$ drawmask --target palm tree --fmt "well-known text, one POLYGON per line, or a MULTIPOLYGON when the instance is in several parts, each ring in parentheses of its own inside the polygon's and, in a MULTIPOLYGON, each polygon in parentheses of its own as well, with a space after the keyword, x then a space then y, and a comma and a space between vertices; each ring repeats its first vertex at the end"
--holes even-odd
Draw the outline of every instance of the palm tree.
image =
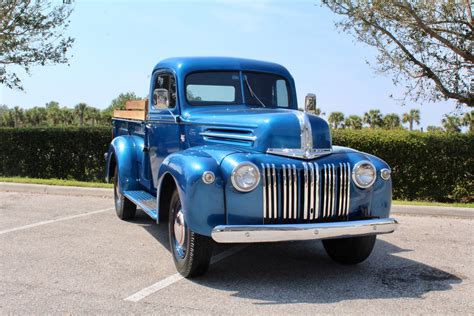
POLYGON ((80 103, 76 105, 74 109, 75 111, 75 113, 79 115, 80 125, 82 128, 84 124, 84 119, 85 113, 88 107, 89 106, 85 103, 80 103))
POLYGON ((399 115, 395 113, 391 113, 384 116, 383 121, 383 127, 386 129, 395 129, 400 127, 400 119, 399 115))
POLYGON ((346 117, 345 123, 344 123, 346 127, 353 129, 362 129, 363 122, 361 117, 356 115, 350 115, 347 119, 346 117))
POLYGON ((12 111, 14 122, 14 127, 16 128, 21 126, 19 125, 23 125, 25 118, 24 112, 23 109, 17 106, 15 106, 12 111))
POLYGON ((90 120, 92 126, 96 126, 94 125, 99 122, 100 116, 100 110, 94 107, 88 107, 85 113, 85 116, 86 120, 90 120))
POLYGON ((427 127, 427 132, 441 132, 444 130, 441 127, 437 126, 430 125, 428 126, 427 127))
POLYGON ((402 122, 405 123, 409 122, 409 130, 412 131, 413 129, 413 123, 416 123, 418 126, 420 123, 420 111, 417 109, 411 109, 408 113, 404 113, 402 116, 402 122))
POLYGON ((473 110, 469 112, 466 112, 461 120, 462 126, 467 126, 470 133, 474 133, 474 110, 473 110))
POLYGON ((369 111, 369 112, 364 113, 363 122, 369 125, 371 127, 369 128, 381 127, 383 123, 382 116, 380 110, 374 109, 370 110, 369 111))
POLYGON ((344 114, 341 112, 331 112, 328 118, 328 122, 333 125, 333 128, 336 129, 340 126, 342 127, 342 123, 344 122, 344 114))
POLYGON ((456 116, 452 115, 445 115, 443 119, 442 120, 442 124, 447 133, 457 133, 461 131, 461 127, 460 129, 461 123, 460 118, 456 116))

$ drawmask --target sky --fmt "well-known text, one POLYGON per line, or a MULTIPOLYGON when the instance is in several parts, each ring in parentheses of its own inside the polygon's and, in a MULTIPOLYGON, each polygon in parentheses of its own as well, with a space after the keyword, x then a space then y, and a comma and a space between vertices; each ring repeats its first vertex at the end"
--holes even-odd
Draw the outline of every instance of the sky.
POLYGON ((76 39, 70 54, 70 65, 51 65, 33 68, 30 76, 22 76, 25 92, 0 87, 0 104, 29 108, 43 105, 53 99, 63 106, 71 107, 81 102, 103 109, 110 105, 111 100, 123 92, 131 91, 142 97, 148 93, 148 83, 153 66, 162 59, 179 56, 225 56, 249 58, 274 62, 284 65, 292 74, 296 82, 299 107, 303 107, 305 94, 313 93, 317 94, 318 106, 326 113, 340 111, 347 115, 354 114, 361 115, 371 109, 379 109, 384 113, 403 113, 412 108, 421 109, 421 127, 439 125, 443 115, 455 111, 455 103, 450 101, 435 103, 409 103, 405 106, 389 96, 403 97, 403 87, 394 86, 391 77, 376 73, 367 62, 375 63, 376 49, 355 41, 352 36, 337 29, 333 23, 339 18, 317 1, 261 1, 257 0, 223 1, 133 1, 77 0, 72 3, 74 8, 67 34, 76 39))

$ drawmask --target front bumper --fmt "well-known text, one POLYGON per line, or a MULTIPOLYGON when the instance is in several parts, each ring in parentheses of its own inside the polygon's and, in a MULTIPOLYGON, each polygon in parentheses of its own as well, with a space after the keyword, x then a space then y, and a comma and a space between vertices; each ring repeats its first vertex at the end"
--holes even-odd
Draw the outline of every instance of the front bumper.
POLYGON ((287 241, 310 240, 344 238, 371 235, 391 233, 397 228, 398 222, 392 218, 385 218, 383 219, 374 219, 354 221, 307 224, 292 224, 270 225, 219 225, 214 228, 211 235, 214 241, 221 243, 247 243, 270 242, 287 241))

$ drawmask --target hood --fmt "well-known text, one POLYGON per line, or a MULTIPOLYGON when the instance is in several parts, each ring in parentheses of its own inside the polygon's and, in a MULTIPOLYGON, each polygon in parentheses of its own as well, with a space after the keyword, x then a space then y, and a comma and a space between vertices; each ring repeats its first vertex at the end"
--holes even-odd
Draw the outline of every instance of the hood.
POLYGON ((249 150, 299 158, 311 158, 332 152, 331 139, 329 126, 324 120, 316 116, 295 110, 256 108, 228 108, 211 108, 208 107, 185 113, 183 119, 189 146, 224 144, 229 145, 243 147, 249 150))

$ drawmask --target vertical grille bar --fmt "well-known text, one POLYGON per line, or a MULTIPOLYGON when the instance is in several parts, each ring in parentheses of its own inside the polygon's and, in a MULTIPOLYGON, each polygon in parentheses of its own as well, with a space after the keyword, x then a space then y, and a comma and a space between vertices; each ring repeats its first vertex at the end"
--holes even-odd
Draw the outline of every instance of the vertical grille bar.
POLYGON ((310 218, 310 220, 314 220, 315 216, 316 209, 314 201, 315 201, 315 192, 314 188, 316 180, 315 178, 314 167, 313 163, 309 162, 309 170, 310 168, 309 175, 309 179, 310 187, 309 198, 310 218))
POLYGON ((303 163, 304 171, 304 184, 303 201, 304 199, 303 208, 303 216, 304 220, 307 220, 308 218, 308 187, 309 189, 308 180, 308 167, 306 163, 303 163))
POLYGON ((285 165, 282 165, 282 169, 283 185, 283 189, 282 187, 283 193, 283 215, 283 219, 286 219, 287 217, 287 180, 286 169, 285 165))
POLYGON ((265 166, 262 162, 261 166, 262 168, 262 180, 263 198, 263 215, 264 221, 267 217, 267 196, 266 171, 265 166))
POLYGON ((297 174, 297 170, 295 165, 292 165, 293 177, 293 190, 294 200, 293 215, 293 219, 298 219, 298 188, 299 178, 297 174))
POLYGON ((268 205, 267 218, 271 219, 272 217, 273 212, 272 187, 272 182, 270 165, 268 164, 266 164, 267 177, 267 181, 268 201, 268 205))
POLYGON ((293 193, 293 179, 292 175, 291 166, 289 165, 287 165, 288 177, 288 195, 289 199, 288 204, 288 217, 289 219, 292 218, 292 211, 293 203, 292 205, 293 193))
POLYGON ((316 168, 315 172, 316 176, 316 186, 315 191, 316 189, 316 200, 315 198, 316 209, 315 211, 316 219, 319 218, 320 214, 320 173, 319 165, 316 162, 316 168))
POLYGON ((326 217, 327 212, 328 196, 328 178, 327 165, 324 164, 323 166, 324 172, 324 182, 323 201, 323 218, 326 217))
POLYGON ((331 164, 332 168, 332 203, 331 216, 336 216, 336 202, 337 202, 336 198, 337 198, 336 194, 336 190, 337 176, 336 169, 334 164, 331 164))
POLYGON ((337 214, 339 217, 342 213, 343 209, 343 195, 344 181, 345 169, 343 164, 339 162, 339 201, 337 209, 337 214))
POLYGON ((350 167, 350 163, 347 163, 347 189, 346 206, 345 215, 347 216, 349 215, 350 199, 350 190, 351 184, 350 167))
POLYGON ((278 212, 277 193, 277 178, 276 173, 275 166, 273 163, 271 166, 272 170, 272 174, 273 192, 273 218, 276 219, 278 218, 278 212))

